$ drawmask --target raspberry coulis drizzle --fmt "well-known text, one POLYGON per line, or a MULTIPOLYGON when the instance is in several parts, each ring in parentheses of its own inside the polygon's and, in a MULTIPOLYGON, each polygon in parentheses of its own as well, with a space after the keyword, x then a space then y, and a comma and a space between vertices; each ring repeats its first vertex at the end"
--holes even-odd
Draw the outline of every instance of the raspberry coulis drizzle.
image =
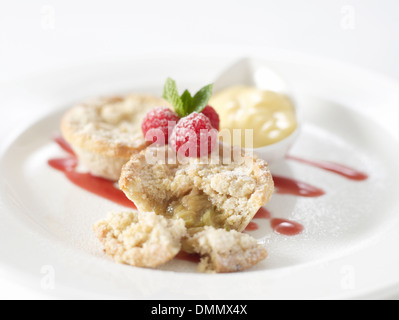
MULTIPOLYGON (((275 186, 278 194, 285 194, 306 197, 319 197, 325 195, 325 192, 321 189, 300 181, 284 177, 273 175, 275 186)), ((293 156, 287 156, 287 159, 295 161, 319 168, 339 175, 350 180, 359 181, 363 181, 368 179, 368 175, 364 173, 340 164, 334 163, 335 162, 309 160, 293 156)), ((296 222, 279 218, 271 218, 271 213, 262 207, 259 212, 255 215, 254 219, 270 219, 270 224, 274 232, 289 236, 299 235, 304 229, 302 225, 296 222)), ((259 229, 258 223, 252 221, 247 227, 245 231, 255 231, 259 229)))
MULTIPOLYGON (((48 164, 53 168, 64 173, 68 180, 77 186, 87 191, 126 207, 136 209, 136 207, 126 196, 121 190, 117 188, 114 182, 106 179, 96 177, 88 173, 81 173, 77 171, 78 161, 74 152, 68 143, 61 137, 58 136, 53 139, 61 148, 69 154, 69 157, 48 160, 48 164)), ((289 178, 274 175, 273 177, 277 194, 290 195, 305 197, 320 197, 326 193, 321 189, 303 182, 289 178)), ((369 177, 363 173, 340 164, 324 161, 318 161, 308 160, 291 156, 288 156, 287 159, 296 161, 338 174, 348 179, 359 181, 365 180, 369 177)), ((254 219, 265 219, 270 220, 270 224, 274 232, 288 236, 292 236, 300 234, 305 229, 302 225, 296 222, 285 219, 277 218, 273 218, 271 213, 262 207, 255 216, 254 219)), ((198 256, 180 253, 178 257, 182 260, 194 261, 198 261, 198 256)), ((245 231, 255 231, 260 228, 255 221, 250 222, 245 231)))
POLYGON ((334 162, 326 161, 318 161, 305 159, 293 156, 287 156, 287 159, 299 162, 319 168, 324 170, 329 171, 351 180, 359 181, 368 180, 368 175, 364 173, 340 164, 334 162))
POLYGON ((77 186, 96 195, 114 202, 120 205, 134 209, 136 209, 136 207, 126 196, 121 190, 116 187, 113 181, 108 180, 94 176, 88 173, 81 173, 77 171, 78 161, 76 156, 71 148, 63 138, 57 137, 54 140, 61 148, 69 154, 69 157, 65 158, 52 159, 47 162, 53 168, 64 173, 68 180, 77 186))
POLYGON ((308 184, 301 181, 295 180, 289 178, 273 175, 273 178, 278 195, 279 194, 285 194, 298 196, 305 197, 320 197, 326 193, 321 189, 308 184))
MULTIPOLYGON (((265 219, 270 220, 270 225, 274 232, 284 235, 289 236, 294 236, 299 234, 305 229, 302 225, 296 222, 285 219, 277 218, 272 218, 272 213, 263 207, 262 207, 254 217, 254 219, 265 219)), ((253 221, 246 227, 245 231, 255 231, 259 229, 259 225, 253 221)))

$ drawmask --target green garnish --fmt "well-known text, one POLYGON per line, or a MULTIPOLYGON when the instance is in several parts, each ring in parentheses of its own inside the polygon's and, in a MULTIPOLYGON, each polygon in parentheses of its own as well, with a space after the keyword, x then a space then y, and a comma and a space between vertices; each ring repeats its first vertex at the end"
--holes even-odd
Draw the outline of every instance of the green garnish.
POLYGON ((207 105, 212 95, 213 88, 213 84, 208 85, 204 87, 193 96, 191 94, 187 89, 180 97, 179 95, 176 83, 172 78, 168 78, 166 82, 164 87, 163 98, 173 106, 175 110, 179 117, 183 118, 194 112, 201 113, 207 105))

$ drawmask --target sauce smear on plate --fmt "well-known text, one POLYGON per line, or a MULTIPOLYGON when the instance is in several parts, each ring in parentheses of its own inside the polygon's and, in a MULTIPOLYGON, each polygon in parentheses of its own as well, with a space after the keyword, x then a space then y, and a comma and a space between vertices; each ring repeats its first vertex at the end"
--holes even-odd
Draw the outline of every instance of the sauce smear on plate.
POLYGON ((322 196, 326 193, 321 189, 300 181, 284 177, 273 175, 275 186, 277 190, 277 193, 282 194, 286 194, 304 197, 318 197, 322 196))
POLYGON ((364 173, 343 165, 328 161, 318 161, 303 159, 298 157, 292 156, 287 156, 287 159, 299 162, 319 168, 327 171, 335 173, 344 177, 348 179, 358 181, 362 181, 368 179, 368 175, 364 173))
POLYGON ((294 236, 300 234, 304 229, 304 227, 300 224, 299 223, 287 220, 285 219, 275 218, 271 220, 271 226, 273 230, 277 233, 288 236, 294 236))
POLYGON ((77 171, 78 161, 72 150, 64 139, 58 137, 54 139, 61 148, 70 154, 70 157, 59 159, 52 159, 47 162, 53 168, 64 173, 68 180, 77 186, 89 192, 118 204, 129 208, 136 209, 136 207, 116 185, 113 181, 108 180, 94 176, 88 173, 81 173, 77 171))
POLYGON ((252 221, 252 222, 249 223, 245 230, 246 231, 255 231, 259 229, 259 225, 256 223, 252 221))
POLYGON ((181 251, 176 255, 175 259, 182 260, 194 263, 199 263, 201 259, 200 256, 201 255, 194 254, 190 254, 183 251, 181 251))
POLYGON ((271 214, 268 210, 263 207, 261 207, 254 217, 254 219, 271 219, 271 214))

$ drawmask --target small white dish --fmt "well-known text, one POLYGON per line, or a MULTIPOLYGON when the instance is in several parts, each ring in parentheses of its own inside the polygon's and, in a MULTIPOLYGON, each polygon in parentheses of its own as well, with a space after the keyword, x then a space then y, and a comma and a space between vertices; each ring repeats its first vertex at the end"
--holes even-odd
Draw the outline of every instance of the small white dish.
POLYGON ((285 157, 294 144, 300 134, 301 122, 298 107, 291 85, 280 75, 267 65, 267 63, 259 59, 248 58, 244 58, 239 60, 221 74, 214 83, 214 92, 217 93, 229 87, 240 85, 246 85, 255 87, 264 90, 269 90, 287 96, 293 103, 297 116, 298 125, 295 131, 290 135, 284 139, 276 143, 263 147, 247 150, 255 153, 270 164, 277 162, 285 157))

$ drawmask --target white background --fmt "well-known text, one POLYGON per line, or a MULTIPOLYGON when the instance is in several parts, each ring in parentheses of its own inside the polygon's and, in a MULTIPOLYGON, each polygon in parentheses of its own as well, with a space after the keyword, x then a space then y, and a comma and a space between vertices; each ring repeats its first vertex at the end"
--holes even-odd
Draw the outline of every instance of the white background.
MULTIPOLYGON (((201 51, 230 46, 256 46, 276 50, 292 51, 344 61, 374 70, 399 79, 399 18, 399 1, 395 0, 239 0, 203 0, 199 1, 179 0, 148 0, 144 1, 130 0, 46 0, 0 0, 0 84, 55 69, 97 60, 99 61, 117 57, 127 57, 141 51, 159 53, 172 48, 190 48, 201 51)), ((0 268, 0 298, 47 298, 46 292, 33 292, 7 279, 7 275, 0 268)), ((7 107, 0 104, 1 109, 7 107)))
POLYGON ((370 68, 399 78, 399 65, 397 61, 399 49, 399 25, 398 20, 399 4, 397 0, 240 0, 210 0, 193 1, 169 0, 165 1, 111 0, 46 0, 0 0, 0 82, 29 74, 41 73, 45 70, 80 62, 118 56, 128 56, 137 51, 146 50, 162 52, 163 48, 185 46, 201 48, 207 46, 248 45, 289 50, 342 60, 370 68), (349 22, 352 10, 354 22, 349 22))

